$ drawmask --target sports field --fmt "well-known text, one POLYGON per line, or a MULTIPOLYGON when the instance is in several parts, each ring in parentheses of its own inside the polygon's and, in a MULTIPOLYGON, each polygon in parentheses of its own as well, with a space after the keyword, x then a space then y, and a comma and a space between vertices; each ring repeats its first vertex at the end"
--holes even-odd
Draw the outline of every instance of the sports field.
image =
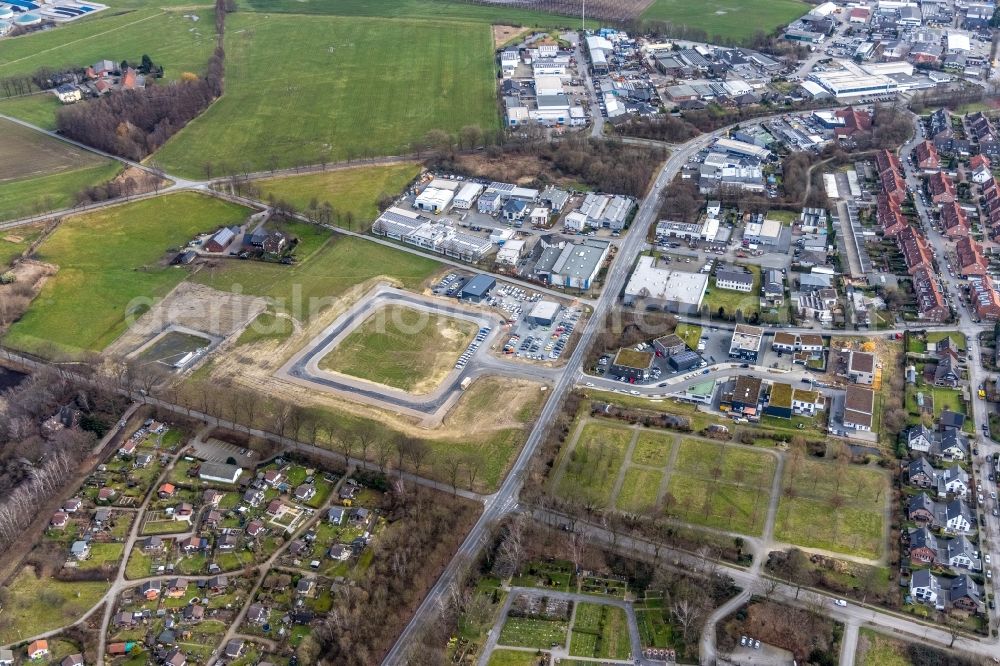
POLYGON ((262 180, 257 182, 265 200, 271 196, 291 203, 300 211, 308 211, 311 202, 329 203, 334 211, 334 223, 343 227, 348 227, 347 213, 353 217, 353 229, 360 229, 371 223, 378 215, 376 204, 382 194, 398 195, 420 171, 420 166, 412 162, 382 166, 369 166, 335 170, 319 173, 262 180))
POLYGON ((642 19, 662 21, 705 30, 709 37, 721 37, 730 40, 744 40, 759 32, 769 33, 779 26, 787 24, 809 11, 809 5, 798 0, 706 0, 698 2, 687 0, 656 0, 643 14, 642 19))
POLYGON ((209 162, 217 173, 246 169, 251 171, 367 156, 401 154, 434 128, 456 132, 468 124, 493 129, 499 125, 496 109, 492 37, 488 25, 469 23, 235 13, 226 22, 226 95, 169 141, 155 157, 168 172, 201 178, 209 162))
POLYGON ((388 306, 375 311, 319 362, 320 368, 364 379, 414 393, 427 393, 434 389, 453 367, 459 355, 466 349, 479 328, 470 322, 438 314, 429 313, 404 306, 388 306))
POLYGON ((38 248, 38 259, 58 265, 59 272, 48 281, 23 318, 12 326, 4 342, 18 349, 45 353, 49 342, 70 353, 86 350, 101 350, 126 329, 128 317, 144 312, 150 301, 162 297, 188 274, 185 270, 167 266, 164 261, 169 249, 178 247, 198 233, 212 230, 224 224, 241 222, 249 213, 247 209, 209 197, 190 193, 170 195, 114 207, 69 218, 38 248))
POLYGON ((407 288, 417 287, 441 267, 436 261, 357 238, 334 236, 328 231, 311 224, 287 224, 285 230, 294 233, 301 241, 296 250, 297 264, 290 266, 272 263, 219 261, 216 266, 204 268, 193 276, 194 281, 224 291, 238 291, 245 294, 269 298, 277 311, 288 313, 301 321, 306 321, 331 305, 350 288, 376 277, 384 276, 407 288))
POLYGON ((887 496, 889 491, 887 475, 881 470, 843 464, 791 459, 786 463, 782 485, 782 492, 775 523, 775 538, 788 543, 874 559, 879 557, 883 549, 887 496))

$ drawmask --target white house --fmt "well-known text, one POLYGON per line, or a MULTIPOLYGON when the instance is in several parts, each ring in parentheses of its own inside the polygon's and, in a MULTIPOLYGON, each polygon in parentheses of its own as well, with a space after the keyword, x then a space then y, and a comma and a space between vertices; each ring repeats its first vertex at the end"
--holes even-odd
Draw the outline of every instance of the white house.
POLYGON ((964 536, 960 536, 950 540, 946 543, 947 562, 949 566, 970 569, 981 569, 979 554, 969 540, 964 536))
POLYGON ((793 392, 792 397, 792 410, 794 414, 808 416, 814 416, 818 411, 822 411, 825 407, 825 401, 823 395, 816 391, 800 389, 796 388, 793 392))
POLYGON ((81 91, 77 86, 69 84, 64 84, 57 87, 54 92, 61 103, 68 104, 82 100, 82 95, 81 91))
POLYGON ((569 231, 575 231, 579 232, 584 230, 589 224, 589 218, 584 214, 578 211, 573 211, 565 216, 564 221, 564 228, 569 231))
POLYGON ((536 206, 531 211, 529 215, 529 223, 534 226, 543 226, 547 223, 549 215, 549 209, 544 207, 536 206))
POLYGON ((968 533, 974 519, 968 507, 962 499, 956 499, 945 506, 943 520, 942 522, 946 529, 955 533, 968 533))
POLYGON ((969 480, 968 475, 958 464, 944 470, 938 475, 938 492, 939 496, 944 496, 948 494, 952 494, 964 498, 968 493, 969 488, 968 483, 969 480))
POLYGON ((913 572, 910 583, 910 593, 913 598, 919 602, 934 606, 940 609, 944 609, 943 599, 941 593, 941 586, 938 578, 926 569, 921 569, 913 572))
POLYGON ((908 448, 912 451, 924 452, 925 453, 930 451, 934 440, 932 431, 922 425, 918 425, 911 428, 907 432, 908 448))

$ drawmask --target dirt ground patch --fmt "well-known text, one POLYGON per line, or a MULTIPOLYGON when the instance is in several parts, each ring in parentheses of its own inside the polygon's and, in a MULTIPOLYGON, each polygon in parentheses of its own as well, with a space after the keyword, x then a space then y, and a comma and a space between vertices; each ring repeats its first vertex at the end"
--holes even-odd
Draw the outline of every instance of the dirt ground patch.
POLYGON ((522 35, 531 31, 532 29, 518 26, 498 25, 494 25, 492 28, 493 39, 495 48, 501 48, 509 42, 522 35))
POLYGON ((44 285, 46 279, 57 272, 58 268, 53 265, 32 260, 25 260, 18 263, 9 270, 15 275, 15 280, 12 284, 0 285, 0 334, 6 331, 7 327, 23 315, 44 285))
POLYGON ((219 291, 196 283, 182 282, 161 301, 142 316, 106 350, 111 355, 124 356, 132 352, 169 326, 181 326, 223 338, 227 338, 240 331, 267 307, 266 299, 219 291))
POLYGON ((154 191, 167 185, 168 181, 154 175, 147 171, 130 166, 125 169, 111 181, 116 184, 121 184, 130 179, 133 184, 132 192, 135 194, 142 194, 154 191))
MULTIPOLYGON (((508 182, 514 182, 520 185, 528 184, 536 178, 538 174, 548 172, 550 167, 547 163, 534 156, 506 155, 498 159, 492 159, 483 154, 458 156, 457 161, 461 167, 477 177, 508 182)), ((555 185, 570 185, 578 183, 573 178, 560 178, 550 173, 550 177, 555 185)))
POLYGON ((528 421, 543 399, 541 389, 542 385, 536 382, 516 378, 488 376, 477 379, 469 388, 444 420, 444 429, 461 430, 471 433, 523 426, 528 421))

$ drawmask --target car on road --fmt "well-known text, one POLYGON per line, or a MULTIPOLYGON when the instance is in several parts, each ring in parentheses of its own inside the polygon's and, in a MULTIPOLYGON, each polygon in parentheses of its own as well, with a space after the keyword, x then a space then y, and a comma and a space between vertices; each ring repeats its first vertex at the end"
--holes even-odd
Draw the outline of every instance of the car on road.
POLYGON ((991 564, 991 556, 989 553, 985 553, 984 558, 985 563, 987 564, 991 564))
POLYGON ((594 384, 591 382, 587 382, 586 385, 588 387, 594 387, 594 384))
POLYGON ((834 599, 834 604, 839 607, 845 607, 847 606, 847 602, 845 600, 841 599, 836 599, 835 601, 834 599))
POLYGON ((748 640, 746 636, 744 635, 745 636, 741 636, 741 640, 740 642, 741 646, 746 646, 748 640))
POLYGON ((991 569, 987 569, 986 572, 986 577, 987 579, 991 579, 992 577, 992 571, 991 569))
POLYGON ((996 500, 997 498, 997 494, 996 492, 992 492, 991 491, 990 496, 992 500, 996 500))
POLYGON ((756 639, 754 642, 754 649, 760 649, 760 644, 761 646, 759 639, 756 639))

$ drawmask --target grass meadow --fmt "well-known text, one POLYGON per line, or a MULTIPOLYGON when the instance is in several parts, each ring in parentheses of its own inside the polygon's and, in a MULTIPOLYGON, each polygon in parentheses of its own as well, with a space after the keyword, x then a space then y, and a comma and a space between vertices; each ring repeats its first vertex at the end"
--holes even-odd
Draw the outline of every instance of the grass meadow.
POLYGON ((181 246, 198 233, 213 230, 225 224, 240 222, 249 214, 246 208, 197 194, 174 194, 113 207, 69 218, 41 244, 36 254, 39 259, 59 267, 58 273, 49 279, 24 316, 10 328, 4 342, 14 348, 46 354, 50 342, 59 350, 72 354, 84 350, 100 351, 126 329, 132 299, 159 299, 188 275, 186 270, 164 265, 168 250, 181 246))
POLYGON ((769 33, 777 27, 786 24, 808 12, 809 5, 798 0, 707 0, 700 2, 691 2, 687 0, 656 0, 642 15, 642 19, 663 21, 705 30, 709 37, 720 37, 727 41, 747 40, 757 32, 769 33))
POLYGON ((4 644, 16 643, 18 640, 74 622, 97 602, 110 586, 104 582, 64 582, 49 578, 38 578, 30 568, 24 567, 6 588, 7 600, 4 615, 7 620, 0 631, 0 641, 4 644))
POLYGON ((364 379, 407 391, 426 392, 432 390, 472 340, 478 329, 473 323, 445 316, 418 311, 404 306, 390 306, 374 312, 318 363, 320 368, 364 379))
POLYGON ((884 472, 876 469, 806 460, 797 461, 793 459, 786 463, 782 489, 775 525, 775 539, 802 546, 874 559, 881 555, 886 529, 884 508, 888 491, 888 481, 884 472))
POLYGON ((557 493, 565 497, 593 502, 597 507, 610 505, 612 492, 634 430, 630 428, 591 422, 585 425, 573 450, 568 453, 569 457, 562 477, 559 481, 557 493))
MULTIPOLYGON (((580 25, 580 17, 564 17, 541 12, 512 7, 481 5, 455 0, 239 0, 242 5, 259 12, 284 12, 296 14, 325 14, 352 17, 373 17, 447 20, 490 24, 495 23, 548 27, 568 26, 574 28, 580 25)), ((595 25, 588 21, 588 25, 595 25)))
POLYGON ((410 151, 412 143, 433 129, 456 131, 469 124, 491 129, 499 126, 496 108, 492 38, 489 25, 426 21, 235 13, 226 22, 226 92, 222 98, 168 142, 154 158, 169 172, 194 177, 204 176, 207 163, 217 172, 252 171, 368 156, 399 154, 410 151))
POLYGON ((288 201, 301 211, 307 210, 313 200, 321 204, 328 201, 334 209, 334 215, 340 226, 347 227, 346 214, 350 213, 354 219, 353 229, 360 229, 371 223, 378 215, 376 204, 382 194, 397 195, 420 173, 420 166, 412 162, 382 166, 366 166, 328 171, 320 173, 260 180, 256 183, 261 189, 262 197, 266 199, 273 195, 276 199, 288 201))
POLYGON ((63 106, 54 95, 46 93, 41 93, 28 96, 0 99, 0 114, 11 116, 48 130, 55 130, 55 120, 56 110, 63 106))
POLYGON ((0 272, 5 271, 12 261, 19 256, 26 250, 39 238, 44 231, 46 226, 43 222, 19 227, 0 233, 0 272))

